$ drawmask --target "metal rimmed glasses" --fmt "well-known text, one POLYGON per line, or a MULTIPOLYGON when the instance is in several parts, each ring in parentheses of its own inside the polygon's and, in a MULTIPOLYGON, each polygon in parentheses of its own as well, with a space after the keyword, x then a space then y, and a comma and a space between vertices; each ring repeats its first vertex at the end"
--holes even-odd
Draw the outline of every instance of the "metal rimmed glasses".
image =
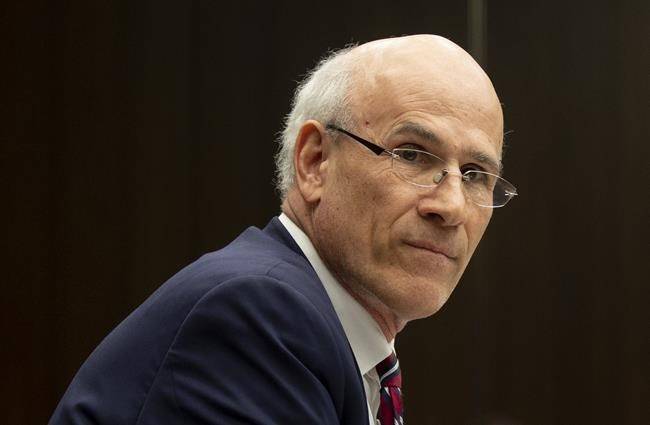
POLYGON ((435 155, 423 150, 408 148, 397 148, 390 150, 384 148, 334 125, 327 125, 327 129, 336 131, 344 134, 363 145, 377 155, 386 154, 392 158, 391 165, 395 174, 407 182, 419 187, 432 187, 442 183, 448 175, 458 175, 462 180, 462 186, 467 198, 477 205, 486 208, 499 208, 507 204, 517 193, 516 188, 506 180, 499 176, 479 169, 471 169, 457 173, 450 171, 445 161, 435 155))

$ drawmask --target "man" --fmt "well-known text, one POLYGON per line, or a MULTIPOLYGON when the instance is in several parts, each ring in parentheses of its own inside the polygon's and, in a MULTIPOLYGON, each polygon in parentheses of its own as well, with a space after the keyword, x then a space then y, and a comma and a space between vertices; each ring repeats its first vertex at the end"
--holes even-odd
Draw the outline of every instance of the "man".
POLYGON ((283 135, 277 161, 283 215, 272 220, 264 230, 249 228, 226 248, 203 257, 165 283, 104 340, 81 368, 53 415, 52 424, 367 424, 402 423, 400 376, 393 350, 393 339, 408 321, 432 315, 447 301, 488 225, 493 207, 502 206, 516 194, 515 188, 499 177, 503 127, 501 106, 488 77, 466 52, 442 37, 421 35, 377 41, 335 53, 321 62, 299 87, 283 135))

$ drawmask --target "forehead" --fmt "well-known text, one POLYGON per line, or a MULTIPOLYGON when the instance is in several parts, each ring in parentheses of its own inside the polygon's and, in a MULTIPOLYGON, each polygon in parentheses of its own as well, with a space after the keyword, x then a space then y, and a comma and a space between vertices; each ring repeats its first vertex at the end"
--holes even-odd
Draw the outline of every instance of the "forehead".
POLYGON ((412 43, 400 48, 366 52, 360 55, 350 95, 352 110, 356 123, 379 141, 399 130, 432 140, 432 133, 439 142, 453 142, 467 150, 475 149, 491 155, 497 162, 500 157, 503 128, 503 119, 500 103, 488 77, 466 52, 454 45, 432 46, 426 43, 412 43))
POLYGON ((386 144, 395 145, 399 145, 403 143, 416 143, 429 151, 440 153, 446 152, 448 153, 452 152, 466 161, 470 161, 482 165, 485 170, 496 174, 500 174, 503 168, 500 158, 500 152, 496 151, 490 141, 486 139, 485 135, 480 132, 476 134, 466 134, 462 136, 464 140, 448 142, 447 137, 447 131, 439 132, 417 122, 409 121, 405 121, 395 125, 384 139, 386 144))

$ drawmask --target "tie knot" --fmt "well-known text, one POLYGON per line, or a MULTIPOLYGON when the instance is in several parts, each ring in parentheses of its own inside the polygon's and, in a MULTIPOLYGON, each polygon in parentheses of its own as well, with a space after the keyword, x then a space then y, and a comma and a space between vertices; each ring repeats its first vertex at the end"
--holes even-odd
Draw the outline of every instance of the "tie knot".
POLYGON ((398 361, 396 356, 393 351, 388 357, 383 360, 376 366, 376 370, 380 379, 381 386, 384 387, 392 386, 393 387, 401 387, 401 374, 398 361))

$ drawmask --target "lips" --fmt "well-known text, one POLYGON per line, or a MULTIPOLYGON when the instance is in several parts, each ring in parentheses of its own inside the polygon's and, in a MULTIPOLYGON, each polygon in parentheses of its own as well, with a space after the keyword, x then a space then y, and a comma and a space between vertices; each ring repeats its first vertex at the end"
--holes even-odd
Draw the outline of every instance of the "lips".
POLYGON ((451 247, 425 240, 409 240, 404 243, 412 247, 426 250, 438 254, 442 255, 446 257, 451 260, 457 260, 457 255, 451 247))

